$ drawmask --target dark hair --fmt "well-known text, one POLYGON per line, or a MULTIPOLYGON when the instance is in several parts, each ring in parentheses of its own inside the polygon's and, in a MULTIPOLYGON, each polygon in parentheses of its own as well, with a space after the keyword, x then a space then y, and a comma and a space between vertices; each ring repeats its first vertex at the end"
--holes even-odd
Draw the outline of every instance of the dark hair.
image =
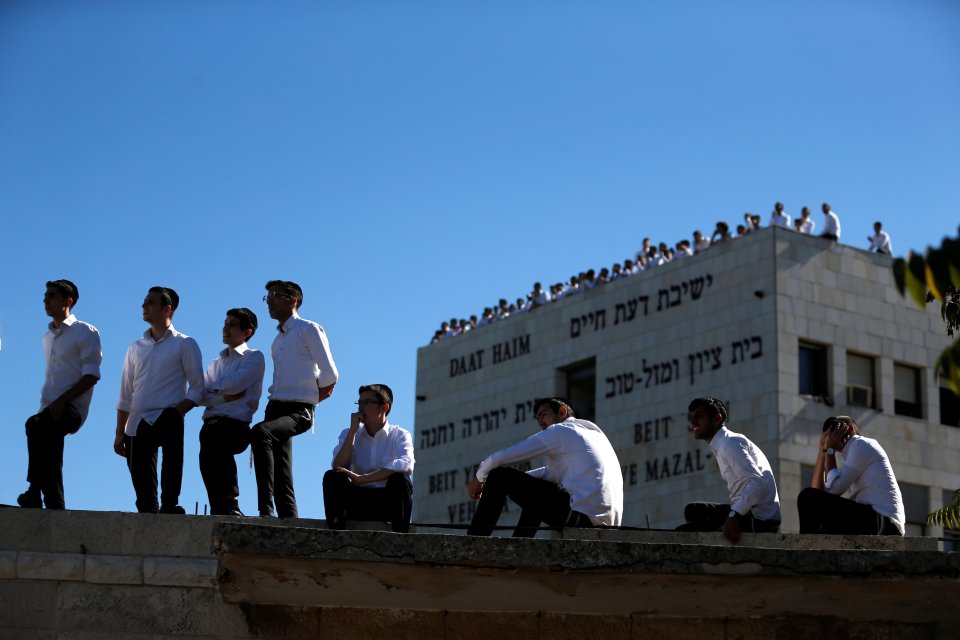
POLYGON ((70 306, 75 306, 79 299, 79 293, 77 287, 72 281, 64 279, 57 279, 59 280, 47 281, 46 287, 57 290, 64 298, 72 298, 74 303, 70 306))
POLYGON ((570 418, 576 417, 574 411, 571 405, 566 399, 558 397, 548 397, 535 400, 533 411, 535 416, 538 412, 540 407, 546 405, 555 413, 559 415, 561 407, 566 407, 567 411, 567 417, 570 418))
MULTIPOLYGON (((372 384, 368 385, 361 385, 357 394, 361 394, 366 391, 374 394, 378 401, 382 404, 389 404, 392 409, 393 399, 393 393, 390 387, 384 384, 372 384)), ((387 415, 389 415, 390 409, 387 410, 387 415)))
POLYGON ((176 291, 171 288, 159 286, 149 288, 148 293, 158 293, 161 297, 161 302, 163 306, 171 306, 173 311, 177 310, 179 303, 179 297, 176 291))
POLYGON ((859 428, 854 418, 844 415, 840 415, 838 416, 832 416, 826 419, 823 424, 822 431, 825 432, 832 428, 832 427, 846 425, 853 427, 855 433, 859 434, 859 428))
POLYGON ((268 292, 271 288, 277 288, 279 292, 292 298, 296 299, 295 309, 299 309, 302 304, 303 298, 303 294, 300 285, 292 281, 276 280, 271 280, 266 283, 265 288, 268 292))
POLYGON ((245 331, 249 329, 252 331, 250 338, 255 334, 258 327, 258 322, 257 317, 254 312, 247 308, 232 308, 227 311, 226 315, 237 319, 241 329, 245 331))
POLYGON ((711 419, 718 414, 721 416, 721 426, 726 425, 728 418, 728 412, 726 407, 722 401, 713 397, 705 396, 698 397, 691 401, 688 407, 689 412, 701 407, 706 409, 711 419))

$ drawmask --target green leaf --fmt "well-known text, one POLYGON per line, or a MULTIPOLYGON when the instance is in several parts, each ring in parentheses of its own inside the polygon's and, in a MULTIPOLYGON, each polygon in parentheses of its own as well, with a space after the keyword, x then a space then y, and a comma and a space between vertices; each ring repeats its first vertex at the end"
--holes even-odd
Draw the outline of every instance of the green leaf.
POLYGON ((908 257, 906 273, 906 287, 918 307, 923 308, 926 306, 926 297, 927 293, 925 267, 925 260, 920 256, 911 252, 908 257))
POLYGON ((894 262, 892 267, 896 286, 901 296, 905 294, 906 278, 905 271, 906 273, 906 261, 902 258, 897 258, 894 262))
POLYGON ((951 281, 950 266, 944 253, 940 251, 931 248, 927 250, 925 269, 925 284, 936 300, 943 301, 947 290, 951 285, 951 281))

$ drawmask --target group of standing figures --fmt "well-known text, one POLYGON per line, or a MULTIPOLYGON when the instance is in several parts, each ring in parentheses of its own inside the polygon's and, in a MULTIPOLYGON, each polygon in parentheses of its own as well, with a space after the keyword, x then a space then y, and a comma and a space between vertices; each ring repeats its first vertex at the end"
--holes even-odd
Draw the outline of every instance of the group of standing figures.
MULTIPOLYGON (((184 415, 196 406, 205 406, 200 437, 200 467, 212 514, 241 515, 235 456, 251 446, 257 482, 259 516, 298 517, 292 470, 292 438, 312 428, 315 406, 330 396, 339 377, 323 327, 298 315, 303 298, 302 288, 293 281, 268 281, 264 301, 278 327, 271 349, 274 373, 262 422, 249 427, 259 406, 265 368, 264 355, 246 344, 258 329, 257 314, 246 308, 228 309, 221 334, 225 347, 204 371, 200 349, 194 339, 176 330, 172 323, 180 296, 170 287, 150 287, 142 304, 143 319, 150 328, 128 348, 122 368, 114 451, 127 460, 139 512, 184 514, 179 502, 183 469, 184 415), (163 453, 158 490, 158 453, 163 453)), ((17 497, 20 507, 65 508, 62 472, 64 436, 77 432, 87 416, 95 384, 99 381, 102 356, 98 329, 77 319, 71 312, 79 299, 78 287, 67 279, 47 282, 43 305, 51 321, 43 340, 47 366, 39 412, 26 421, 28 456, 27 490, 17 497)), ((394 396, 387 385, 361 386, 358 407, 335 450, 332 477, 324 481, 328 520, 342 527, 348 505, 361 511, 370 504, 401 504, 400 511, 388 513, 397 530, 404 530, 409 519, 412 490, 413 451, 410 433, 386 421, 394 396), (391 473, 369 465, 389 454, 391 473), (357 497, 351 490, 358 486, 367 490, 357 497), (356 435, 361 422, 363 435, 356 435)))
MULTIPOLYGON (((180 301, 176 291, 166 287, 150 287, 141 307, 149 329, 128 348, 122 368, 114 451, 127 460, 139 512, 185 513, 179 502, 183 464, 184 415, 196 406, 205 406, 200 434, 200 466, 212 514, 241 516, 235 456, 251 446, 256 474, 259 517, 298 517, 292 470, 292 438, 312 428, 315 406, 330 396, 339 377, 323 327, 298 315, 303 299, 302 287, 291 281, 269 280, 264 302, 278 327, 271 349, 274 371, 263 420, 250 427, 259 404, 265 368, 264 354, 246 345, 258 328, 257 316, 246 307, 227 310, 221 337, 226 346, 204 371, 197 342, 173 328, 172 319, 180 301), (158 495, 158 451, 163 452, 158 495)), ((618 457, 604 432, 595 423, 577 418, 572 406, 564 398, 539 398, 533 411, 541 431, 482 460, 466 491, 479 502, 468 535, 491 535, 509 497, 522 508, 514 536, 534 536, 544 522, 551 527, 620 526, 623 512, 623 479, 618 457), (545 466, 523 473, 510 465, 541 457, 545 466)), ((43 342, 47 365, 40 412, 26 420, 29 488, 17 498, 21 507, 64 508, 62 468, 64 437, 78 430, 86 418, 102 360, 98 330, 72 315, 80 294, 72 281, 48 281, 43 305, 51 321, 43 342)), ((388 520, 396 532, 408 531, 412 504, 413 445, 410 432, 387 421, 394 399, 389 385, 362 385, 348 428, 341 433, 322 486, 329 527, 344 528, 348 520, 388 520)), ((834 416, 824 422, 811 485, 797 496, 801 533, 905 534, 902 497, 887 455, 877 441, 863 436, 850 416, 834 416)), ((690 503, 679 531, 721 531, 731 543, 739 542, 741 532, 777 532, 781 522, 779 497, 773 471, 763 452, 746 437, 727 428, 728 412, 722 401, 704 395, 689 403, 687 419, 692 437, 709 443, 729 492, 729 503, 690 503)))

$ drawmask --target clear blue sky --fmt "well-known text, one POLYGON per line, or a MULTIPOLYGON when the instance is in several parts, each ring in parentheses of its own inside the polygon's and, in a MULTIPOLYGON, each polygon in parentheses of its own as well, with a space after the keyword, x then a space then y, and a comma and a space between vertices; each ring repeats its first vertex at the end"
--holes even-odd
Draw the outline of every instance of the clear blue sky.
MULTIPOLYGON (((111 452, 120 369, 126 346, 145 331, 139 305, 149 285, 171 285, 182 297, 174 325, 199 341, 206 362, 216 355, 225 309, 248 305, 262 318, 252 346, 268 351, 274 331, 261 299, 268 278, 296 279, 306 292, 302 315, 325 325, 342 376, 336 394, 318 408, 316 434, 296 438, 296 483, 302 516, 323 515, 320 477, 361 383, 385 381, 396 391, 395 422, 412 428, 416 353, 443 318, 469 316, 500 298, 524 295, 533 281, 556 282, 577 271, 632 257, 644 236, 673 243, 722 219, 736 224, 747 210, 768 218, 774 201, 782 200, 792 215, 808 204, 821 227, 820 202, 829 201, 842 219, 844 242, 863 248, 873 220, 882 219, 899 254, 956 233, 960 198, 960 4, 954 1, 662 2, 169 2, 4 0, 0 5, 0 420, 9 437, 0 451, 0 502, 13 503, 26 484, 25 418, 36 411, 43 377, 41 338, 47 322, 41 303, 45 280, 68 277, 81 287, 76 315, 101 329, 104 359, 88 422, 66 442, 65 471, 67 506, 82 509, 134 510, 134 494, 123 460, 111 452)), ((206 500, 196 461, 199 409, 188 420, 183 506, 206 500)), ((241 455, 241 508, 255 514, 255 483, 241 455)))

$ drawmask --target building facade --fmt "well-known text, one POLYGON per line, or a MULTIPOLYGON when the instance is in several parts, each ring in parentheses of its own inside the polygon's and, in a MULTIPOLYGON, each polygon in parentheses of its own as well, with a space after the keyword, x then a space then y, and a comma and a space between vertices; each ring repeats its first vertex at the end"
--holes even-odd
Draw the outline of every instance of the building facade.
MULTIPOLYGON (((418 523, 469 524, 476 503, 466 495, 466 484, 483 457, 538 431, 532 410, 534 399, 555 394, 569 398, 578 415, 595 421, 607 434, 619 456, 625 482, 624 525, 668 529, 682 522, 683 504, 695 500, 726 501, 726 489, 707 444, 694 440, 686 428, 687 405, 694 396, 712 395, 728 403, 731 429, 745 434, 765 452, 777 476, 785 533, 799 530, 795 496, 809 483, 824 418, 842 413, 856 418, 865 436, 878 439, 890 457, 903 492, 910 535, 937 533, 924 525, 926 515, 960 485, 960 440, 956 398, 942 390, 932 363, 949 342, 936 304, 923 311, 896 291, 889 258, 779 228, 770 228, 712 247, 706 251, 560 300, 420 349, 417 367, 415 518, 418 523)), ((515 508, 501 523, 515 520, 515 508)))

